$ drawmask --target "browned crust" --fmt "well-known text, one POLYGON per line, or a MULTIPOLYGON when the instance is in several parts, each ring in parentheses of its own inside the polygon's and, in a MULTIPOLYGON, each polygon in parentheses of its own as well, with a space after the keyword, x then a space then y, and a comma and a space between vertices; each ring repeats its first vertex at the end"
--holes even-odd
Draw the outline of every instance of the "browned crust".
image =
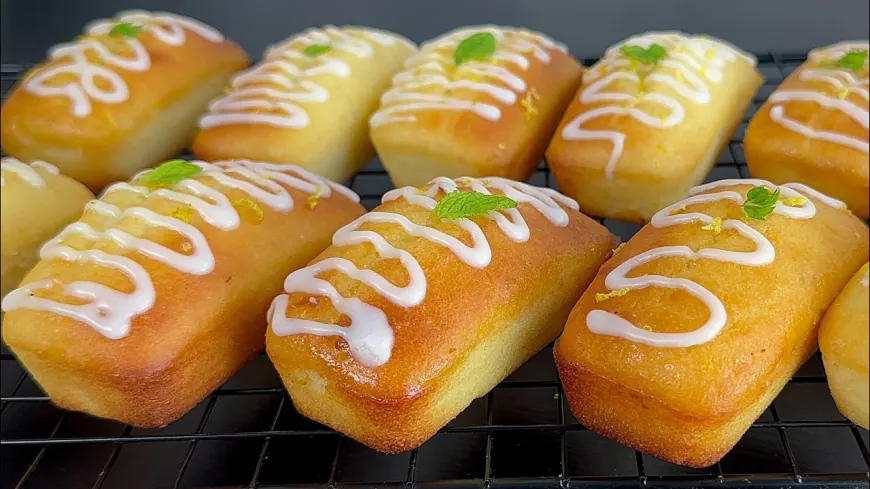
MULTIPOLYGON (((792 220, 774 214, 765 221, 750 221, 750 225, 770 239, 777 251, 775 263, 762 267, 749 267, 711 260, 659 259, 636 268, 629 276, 650 274, 691 279, 707 288, 724 302, 729 318, 724 330, 713 341, 688 348, 659 348, 590 332, 585 318, 593 308, 608 311, 657 332, 687 332, 705 323, 709 313, 703 304, 680 290, 656 288, 636 289, 623 296, 596 303, 595 294, 608 292, 603 280, 613 269, 631 257, 658 246, 685 245, 694 250, 712 246, 732 250, 751 250, 752 243, 727 230, 717 237, 692 225, 657 228, 647 224, 602 268, 573 311, 555 350, 561 377, 575 412, 583 422, 611 437, 676 463, 700 466, 715 462, 734 444, 816 346, 817 327, 822 314, 852 272, 866 260, 868 249, 868 228, 850 213, 815 202, 818 214, 810 220, 792 220), (645 405, 655 416, 641 415, 645 405)), ((722 201, 691 206, 687 210, 734 219, 740 218, 742 210, 732 203, 722 201)), ((750 186, 742 185, 730 188, 745 192, 750 186)))
POLYGON ((339 181, 347 179, 374 155, 374 149, 368 136, 368 120, 379 104, 379 96, 389 87, 392 77, 402 66, 406 58, 414 52, 413 47, 397 40, 393 46, 383 46, 375 42, 370 42, 375 53, 370 57, 362 58, 341 50, 332 52, 330 56, 340 59, 350 66, 351 75, 346 78, 322 74, 311 79, 331 92, 327 103, 295 102, 310 115, 310 125, 302 129, 287 128, 261 124, 235 124, 216 126, 199 131, 193 144, 193 150, 197 157, 210 161, 238 158, 279 163, 293 163, 339 181), (323 161, 342 160, 335 168, 323 161))
POLYGON ((802 350, 783 364, 782 372, 764 394, 736 416, 722 415, 703 417, 690 416, 675 410, 653 397, 641 393, 584 370, 576 364, 562 362, 557 352, 556 361, 565 394, 573 415, 585 426, 624 445, 680 465, 699 468, 708 467, 719 461, 739 440, 752 423, 763 413, 796 371, 815 351, 815 342, 809 337, 802 350))
MULTIPOLYGON (((470 176, 500 176, 521 181, 526 180, 538 165, 562 113, 581 80, 583 67, 570 55, 557 49, 546 49, 552 60, 546 64, 529 55, 530 66, 526 71, 512 71, 525 80, 529 90, 534 89, 540 97, 531 101, 535 114, 524 108, 520 102, 506 106, 485 93, 462 88, 451 91, 451 97, 477 102, 495 104, 502 112, 498 121, 490 121, 468 111, 429 110, 415 112, 416 121, 385 124, 371 128, 371 137, 389 173, 391 166, 391 156, 413 154, 440 162, 447 168, 459 166, 467 172, 462 175, 442 174, 449 177, 470 176)), ((503 64, 504 68, 510 68, 511 64, 503 64)))
MULTIPOLYGON (((186 274, 138 253, 121 251, 113 244, 102 241, 96 246, 110 253, 119 253, 139 263, 150 273, 158 297, 151 310, 134 318, 129 336, 112 341, 83 323, 59 315, 24 309, 6 313, 3 324, 3 339, 52 398, 63 407, 146 427, 164 425, 186 412, 264 347, 265 314, 273 297, 280 291, 283 277, 303 265, 328 245, 333 231, 365 212, 360 205, 336 193, 319 201, 314 210, 305 205, 308 194, 287 187, 296 203, 294 210, 286 214, 260 204, 264 219, 259 224, 254 213, 241 210, 242 224, 233 231, 222 231, 205 223, 193 212, 190 221, 206 236, 216 260, 214 272, 201 276, 186 274)), ((66 284, 76 280, 92 280, 129 293, 133 284, 120 272, 92 264, 50 259, 39 262, 22 283, 51 278, 66 284)), ((167 230, 142 227, 129 217, 116 226, 132 234, 149 238, 178 251, 185 239, 167 230)), ((151 197, 141 202, 127 192, 114 192, 103 199, 121 207, 142 206, 164 214, 179 206, 177 202, 151 197)), ((250 197, 242 191, 220 187, 231 201, 250 197)), ((55 288, 39 293, 56 300, 65 300, 62 291, 55 288)), ((86 212, 83 220, 94 225, 94 212, 86 212)), ((81 242, 71 239, 70 246, 82 246, 81 242)), ((201 182, 216 185, 206 177, 201 182)))
MULTIPOLYGON (((201 85, 223 75, 227 76, 249 65, 248 57, 242 49, 229 39, 214 43, 185 28, 186 40, 182 46, 170 46, 158 40, 147 30, 142 31, 137 38, 151 55, 151 68, 143 72, 127 71, 101 63, 119 74, 129 88, 130 95, 127 101, 117 104, 107 104, 91 99, 92 113, 81 119, 73 114, 71 99, 62 96, 44 97, 22 90, 19 82, 4 104, 0 116, 0 133, 3 148, 11 155, 23 160, 43 159, 51 161, 93 189, 98 189, 115 180, 105 180, 78 168, 96 168, 107 167, 114 153, 123 147, 125 141, 147 124, 153 115, 179 102, 201 85), (68 161, 48 156, 61 152, 71 154, 68 161)), ((45 62, 26 75, 24 80, 43 70, 67 62, 68 57, 45 62)), ((116 42, 109 35, 96 37, 107 44, 116 42)), ((101 64, 100 59, 89 53, 91 63, 101 64)), ((171 147, 170 152, 180 149, 171 147)))
MULTIPOLYGON (((317 410, 302 408, 309 416, 345 432, 380 451, 400 451, 419 445, 475 398, 484 394, 495 385, 477 385, 475 375, 491 375, 496 383, 540 348, 561 329, 562 320, 550 321, 542 319, 570 306, 613 247, 613 237, 600 225, 576 211, 567 210, 571 220, 567 227, 556 227, 528 204, 518 205, 531 230, 531 238, 523 244, 510 241, 492 221, 475 218, 489 240, 493 254, 491 264, 482 270, 469 267, 450 251, 425 239, 409 236, 395 226, 370 222, 361 227, 382 234, 388 241, 412 254, 420 263, 427 277, 427 296, 419 306, 404 308, 396 306, 364 285, 334 271, 321 273, 344 297, 355 297, 385 311, 395 335, 395 345, 389 362, 375 369, 358 363, 337 338, 306 335, 276 336, 270 329, 267 333, 267 351, 294 397, 294 377, 310 371, 325 382, 327 395, 352 413, 352 423, 324 405, 317 405, 317 410), (540 315, 526 324, 535 338, 519 348, 492 351, 476 373, 462 374, 477 348, 510 329, 525 311, 540 309, 540 315), (433 413, 427 409, 441 397, 454 395, 461 390, 454 403, 433 413), (556 322, 556 329, 548 333, 548 322, 556 322), (398 420, 416 420, 405 427, 398 420), (502 367, 492 366, 504 360, 502 367)), ((381 274, 397 285, 407 284, 406 271, 397 261, 381 259, 368 244, 328 248, 314 262, 338 256, 381 274)), ((375 210, 402 214, 414 222, 439 229, 468 242, 468 238, 456 225, 437 219, 431 211, 410 205, 402 199, 386 202, 375 210)), ((307 294, 291 294, 287 315, 347 325, 325 299, 312 304, 307 294)))
MULTIPOLYGON (((870 217, 870 167, 867 154, 855 148, 818 139, 812 139, 782 126, 771 119, 770 111, 773 105, 769 100, 758 111, 748 127, 744 141, 746 160, 753 175, 777 183, 796 181, 810 185, 822 192, 844 201, 856 215, 864 219, 870 217)), ((804 101, 790 101, 782 104, 787 116, 817 131, 833 132, 868 141, 868 130, 839 110, 804 101)), ((800 74, 805 70, 818 68, 818 62, 806 61, 779 86, 777 90, 811 90, 826 93, 837 92, 832 86, 822 82, 799 80, 800 74)), ((846 95, 850 101, 868 108, 870 104, 856 93, 846 95)), ((867 76, 866 68, 863 73, 855 73, 856 77, 867 76)))
MULTIPOLYGON (((583 128, 588 130, 617 131, 626 135, 624 150, 613 171, 613 179, 608 179, 604 171, 615 147, 609 140, 567 140, 561 135, 566 125, 584 113, 614 102, 583 103, 579 94, 586 88, 586 84, 580 87, 564 115, 546 152, 547 160, 560 189, 580 203, 581 210, 591 215, 642 223, 660 208, 677 200, 691 187, 701 182, 739 124, 746 109, 763 79, 753 65, 741 58, 723 68, 723 82, 710 84, 711 101, 707 104, 697 104, 677 95, 685 109, 685 119, 677 126, 665 129, 650 127, 628 115, 612 115, 595 118, 584 123, 583 128)), ((636 92, 636 87, 618 79, 610 85, 615 90, 631 93, 636 92)), ((672 95, 673 90, 665 86, 650 84, 649 90, 672 95)))

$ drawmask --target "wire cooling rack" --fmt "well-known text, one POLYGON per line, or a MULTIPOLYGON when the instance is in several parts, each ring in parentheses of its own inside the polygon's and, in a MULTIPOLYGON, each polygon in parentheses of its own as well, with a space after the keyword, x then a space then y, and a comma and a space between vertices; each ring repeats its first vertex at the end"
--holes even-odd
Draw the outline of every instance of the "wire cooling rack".
MULTIPOLYGON (((458 488, 465 487, 575 487, 598 488, 623 487, 870 487, 869 433, 840 416, 829 393, 819 356, 808 362, 724 460, 704 470, 680 467, 621 446, 586 429, 569 412, 552 358, 552 346, 548 347, 484 397, 477 400, 431 440, 418 449, 399 455, 382 455, 297 414, 265 354, 258 357, 182 419, 162 429, 141 429, 62 410, 52 405, 3 344, 0 390, 0 450, 2 454, 0 485, 4 488, 122 489, 336 487, 458 488)), ((760 69, 766 79, 744 121, 707 180, 748 177, 741 141, 749 119, 782 79, 806 58, 802 55, 759 55, 760 69)), ((377 205, 382 194, 393 187, 379 162, 373 161, 349 182, 369 210, 377 205)), ((3 97, 23 73, 23 66, 0 66, 3 97)), ((639 227, 605 219, 602 223, 625 241, 639 227)), ((537 185, 554 186, 544 163, 530 180, 537 185)))

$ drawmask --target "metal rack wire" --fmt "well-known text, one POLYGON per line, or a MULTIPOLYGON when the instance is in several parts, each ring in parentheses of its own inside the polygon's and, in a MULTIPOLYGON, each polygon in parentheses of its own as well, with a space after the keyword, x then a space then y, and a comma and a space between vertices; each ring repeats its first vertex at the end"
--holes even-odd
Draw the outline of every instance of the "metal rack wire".
MULTIPOLYGON (((676 466, 618 445, 587 430, 574 419, 566 405, 549 346, 485 397, 480 398, 421 448, 401 455, 381 455, 298 415, 266 357, 262 354, 182 419, 164 428, 145 430, 58 409, 51 404, 3 344, 0 390, 0 487, 5 488, 80 488, 109 489, 215 487, 225 488, 310 487, 493 487, 798 487, 870 487, 869 433, 840 416, 830 397, 820 359, 815 357, 801 369, 775 402, 720 464, 700 470, 676 466)), ((779 83, 806 57, 802 55, 767 54, 759 56, 759 68, 767 79, 748 114, 707 180, 749 177, 741 146, 747 121, 779 83)), ((370 210, 391 185, 380 163, 375 160, 349 182, 370 210)), ((0 87, 4 96, 25 71, 22 65, 0 66, 0 87)), ((639 228, 607 219, 602 223, 625 240, 639 228)), ((543 163, 531 179, 533 184, 553 186, 548 169, 543 163)))

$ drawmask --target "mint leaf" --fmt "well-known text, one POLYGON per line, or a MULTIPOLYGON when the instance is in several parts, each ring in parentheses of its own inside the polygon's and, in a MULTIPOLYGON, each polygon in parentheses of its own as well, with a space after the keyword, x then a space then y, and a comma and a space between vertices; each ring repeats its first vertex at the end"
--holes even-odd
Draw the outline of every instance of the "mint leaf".
POLYGON ((507 197, 499 195, 488 195, 476 192, 468 191, 453 191, 439 201, 434 210, 435 214, 440 218, 445 219, 455 219, 483 215, 491 211, 517 207, 517 202, 507 197))
POLYGON ((624 45, 620 47, 620 51, 626 56, 643 64, 656 64, 662 60, 668 54, 665 48, 658 44, 653 44, 647 48, 644 48, 640 46, 632 45, 624 45))
POLYGON ((868 50, 863 50, 857 51, 851 51, 842 56, 839 60, 824 62, 820 66, 826 67, 843 69, 849 71, 859 71, 863 69, 868 56, 868 50))
POLYGON ((141 30, 143 26, 131 23, 118 23, 112 27, 108 34, 114 37, 122 37, 133 38, 137 37, 141 30))
POLYGON ((305 56, 310 57, 316 57, 327 53, 331 51, 332 47, 327 44, 313 44, 305 47, 302 52, 305 56))
POLYGON ((772 213, 779 198, 780 191, 778 188, 773 192, 763 186, 758 186, 751 189, 747 194, 747 198, 743 205, 744 210, 748 217, 759 220, 765 220, 768 215, 772 213))
POLYGON ((492 56, 496 50, 496 40, 494 34, 487 32, 478 32, 461 41, 455 50, 454 55, 455 66, 457 66, 466 61, 486 58, 492 56))
POLYGON ((198 174, 202 171, 200 167, 184 160, 179 159, 175 159, 164 162, 154 169, 140 176, 137 181, 148 186, 164 186, 173 184, 192 177, 198 174))

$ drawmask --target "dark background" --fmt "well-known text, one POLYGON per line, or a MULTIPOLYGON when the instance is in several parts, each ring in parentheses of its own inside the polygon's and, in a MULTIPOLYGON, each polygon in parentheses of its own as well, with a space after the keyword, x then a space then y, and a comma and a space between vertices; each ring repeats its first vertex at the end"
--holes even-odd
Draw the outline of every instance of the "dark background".
POLYGON ((359 24, 395 31, 419 43, 460 25, 483 23, 519 25, 543 32, 566 44, 577 57, 597 57, 608 46, 632 34, 651 29, 675 29, 721 37, 755 53, 774 52, 802 53, 813 47, 842 40, 867 38, 870 25, 870 2, 863 0, 606 0, 597 1, 559 0, 151 0, 0 0, 0 60, 4 63, 36 63, 51 45, 69 40, 80 33, 83 25, 95 18, 108 17, 125 8, 161 9, 192 16, 213 26, 241 44, 257 60, 266 45, 309 27, 327 24, 359 24))

